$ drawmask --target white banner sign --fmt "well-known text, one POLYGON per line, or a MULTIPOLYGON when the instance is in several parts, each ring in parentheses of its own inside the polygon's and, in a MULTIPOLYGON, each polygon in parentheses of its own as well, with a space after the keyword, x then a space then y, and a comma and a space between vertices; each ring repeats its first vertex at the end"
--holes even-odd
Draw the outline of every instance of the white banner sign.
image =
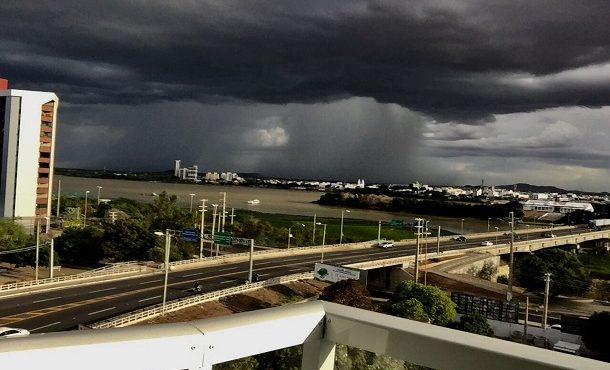
POLYGON ((321 263, 315 263, 314 277, 320 280, 334 282, 350 279, 358 280, 360 276, 360 271, 345 268, 321 263))

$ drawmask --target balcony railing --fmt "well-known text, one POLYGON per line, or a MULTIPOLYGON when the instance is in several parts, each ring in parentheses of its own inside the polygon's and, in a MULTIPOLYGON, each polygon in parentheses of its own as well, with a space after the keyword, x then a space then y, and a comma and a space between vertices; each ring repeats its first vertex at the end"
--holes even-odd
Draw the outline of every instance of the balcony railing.
POLYGON ((363 310, 320 301, 310 302, 184 323, 138 326, 134 327, 37 334, 27 337, 2 340, 0 347, 0 363, 3 368, 22 369, 211 369, 212 365, 240 358, 296 345, 303 344, 302 368, 306 370, 318 369, 333 370, 336 344, 344 344, 436 369, 500 370, 507 369, 529 370, 552 369, 610 369, 610 364, 593 360, 500 340, 363 310))

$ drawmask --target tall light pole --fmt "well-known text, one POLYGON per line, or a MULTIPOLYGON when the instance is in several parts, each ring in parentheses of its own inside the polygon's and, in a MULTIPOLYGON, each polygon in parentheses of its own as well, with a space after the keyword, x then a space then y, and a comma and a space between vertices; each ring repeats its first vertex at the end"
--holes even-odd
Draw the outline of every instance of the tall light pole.
POLYGON ((61 180, 58 180, 58 184, 57 199, 57 205, 56 216, 59 220, 60 212, 60 206, 61 188, 61 180))
POLYGON ((487 221, 487 233, 491 232, 490 231, 490 218, 488 218, 487 221))
POLYGON ((381 232, 381 220, 379 220, 378 223, 378 244, 382 243, 381 242, 380 236, 381 232))
POLYGON ((39 256, 40 236, 40 219, 37 220, 36 242, 35 265, 35 278, 36 282, 38 280, 39 264, 39 256))
POLYGON ((416 246, 415 267, 415 283, 418 283, 419 267, 419 256, 420 246, 421 226, 421 222, 424 220, 420 218, 416 218, 415 220, 417 223, 416 230, 416 246))
POLYGON ((290 226, 288 229, 288 234, 287 249, 291 248, 290 247, 290 241, 292 237, 291 230, 290 226))
POLYGON ((193 199, 195 196, 196 195, 192 193, 188 195, 192 196, 191 197, 191 207, 190 205, 189 210, 192 214, 193 210, 193 199))
POLYGON ((347 210, 342 210, 341 213, 341 219, 340 236, 340 244, 342 244, 343 236, 343 232, 344 216, 344 212, 350 213, 349 212, 351 211, 347 210))
POLYGON ((225 226, 226 208, 226 192, 221 192, 219 193, 223 195, 222 202, 222 230, 224 233, 225 226))
POLYGON ((461 235, 464 235, 464 219, 461 219, 461 235))
POLYGON ((211 234, 212 238, 211 249, 211 257, 213 254, 213 249, 215 242, 214 244, 215 227, 216 219, 218 204, 212 204, 213 208, 213 213, 212 230, 211 234))
POLYGON ((159 232, 155 232, 155 234, 160 236, 165 235, 165 245, 164 274, 165 274, 164 281, 164 285, 162 305, 162 312, 165 312, 166 303, 167 289, 168 282, 169 262, 169 256, 171 240, 171 237, 174 231, 167 228, 165 234, 159 232))
POLYGON ((510 212, 509 214, 511 221, 510 220, 511 227, 510 231, 511 233, 510 244, 509 267, 509 271, 507 299, 508 301, 512 301, 512 291, 513 279, 514 255, 513 251, 514 237, 514 212, 510 212))
POLYGON ((496 244, 498 244, 498 235, 499 227, 495 227, 496 233, 496 244))
POLYGON ((99 205, 100 204, 101 190, 103 187, 98 185, 97 187, 98 191, 97 196, 97 205, 99 205))
POLYGON ((550 283, 551 279, 550 278, 551 274, 549 273, 545 273, 544 276, 545 285, 544 300, 544 304, 542 322, 542 329, 545 330, 546 328, 547 323, 548 307, 548 299, 550 287, 550 283))
POLYGON ((527 230, 526 237, 526 241, 530 240, 529 239, 529 231, 530 225, 526 225, 527 230))
POLYGON ((203 257, 203 250, 204 230, 204 215, 206 211, 205 203, 208 199, 201 199, 202 205, 198 207, 202 208, 200 209, 201 214, 200 233, 200 249, 199 258, 202 259, 203 257))
POLYGON ((324 224, 319 222, 318 221, 317 225, 323 225, 323 232, 322 247, 321 258, 320 262, 323 263, 324 259, 324 252, 325 242, 326 228, 327 224, 325 222, 324 224))
POLYGON ((87 205, 88 199, 88 195, 90 192, 88 189, 85 193, 84 213, 83 226, 84 227, 86 227, 87 209, 88 203, 87 205))
POLYGON ((312 241, 312 245, 315 245, 315 240, 316 226, 318 223, 316 221, 316 215, 314 212, 313 220, 313 224, 312 241))
POLYGON ((235 213, 234 212, 234 208, 231 208, 231 212, 230 219, 231 217, 230 225, 232 226, 234 222, 235 213))
POLYGON ((50 244, 50 267, 49 276, 52 280, 53 277, 54 267, 54 239, 51 239, 50 244))

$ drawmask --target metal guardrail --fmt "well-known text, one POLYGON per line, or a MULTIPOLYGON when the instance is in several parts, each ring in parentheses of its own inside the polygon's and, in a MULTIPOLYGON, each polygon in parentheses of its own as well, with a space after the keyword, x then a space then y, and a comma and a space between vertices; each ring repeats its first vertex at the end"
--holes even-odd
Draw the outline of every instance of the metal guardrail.
POLYGON ((138 271, 142 268, 141 264, 133 262, 127 263, 119 263, 120 266, 113 265, 77 274, 60 276, 52 278, 49 278, 12 283, 0 285, 0 292, 4 292, 9 291, 26 288, 35 287, 69 281, 74 281, 94 277, 115 275, 125 273, 138 271))
POLYGON ((175 311, 191 306, 228 296, 242 293, 261 288, 299 280, 309 279, 313 279, 313 273, 309 272, 278 277, 255 283, 249 283, 242 285, 225 289, 192 296, 172 301, 166 303, 164 311, 161 303, 153 306, 135 311, 93 324, 88 327, 97 329, 128 326, 138 322, 158 316, 164 313, 175 311))
POLYGON ((511 370, 603 370, 610 369, 610 364, 590 359, 429 324, 322 301, 314 301, 188 322, 99 330, 91 330, 36 334, 2 341, 0 348, 0 363, 12 369, 60 369, 65 370, 96 369, 174 369, 209 370, 219 363, 302 344, 303 348, 301 366, 303 370, 334 370, 337 343, 358 348, 430 368, 450 370, 511 370))

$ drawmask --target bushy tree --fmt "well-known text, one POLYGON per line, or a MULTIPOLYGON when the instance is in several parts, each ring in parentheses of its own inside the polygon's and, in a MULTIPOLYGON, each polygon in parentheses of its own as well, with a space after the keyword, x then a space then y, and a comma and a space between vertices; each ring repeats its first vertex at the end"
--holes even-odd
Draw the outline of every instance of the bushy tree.
POLYGON ((455 305, 447 294, 437 287, 417 283, 409 281, 404 281, 396 287, 394 294, 386 306, 386 311, 390 314, 401 317, 419 320, 425 319, 421 311, 426 315, 428 320, 433 324, 443 326, 451 323, 456 315, 455 305))
POLYGON ((156 236, 138 222, 129 219, 127 220, 118 220, 113 223, 105 223, 102 246, 104 254, 104 258, 114 261, 145 260, 149 255, 149 249, 156 245, 156 236))
POLYGON ((104 252, 102 248, 102 243, 104 234, 103 230, 96 226, 88 226, 84 228, 66 228, 61 235, 55 239, 55 249, 65 263, 83 266, 97 266, 104 257, 104 252))
POLYGON ((0 251, 10 250, 25 247, 28 243, 32 241, 31 237, 27 235, 22 225, 8 218, 2 218, 0 221, 0 251))
POLYGON ((164 191, 158 195, 151 206, 150 219, 150 227, 154 230, 164 231, 167 229, 179 230, 185 227, 192 225, 192 219, 188 210, 183 209, 178 206, 178 198, 175 194, 169 195, 164 191))
POLYGON ((464 315, 460 318, 460 321, 455 323, 452 327, 459 330, 471 333, 487 336, 493 336, 493 330, 484 316, 478 313, 472 313, 464 315))
POLYGON ((610 312, 606 311, 601 312, 597 312, 591 315, 588 321, 581 339, 589 349, 598 353, 606 358, 610 358, 610 342, 607 337, 610 330, 610 312))
POLYGON ((340 304, 363 309, 372 310, 375 308, 371 299, 370 294, 366 288, 361 282, 351 279, 339 281, 328 286, 321 292, 319 299, 340 304))
POLYGON ((573 295, 581 295, 587 292, 590 285, 590 278, 587 270, 573 253, 559 249, 546 249, 534 254, 526 256, 518 265, 516 277, 520 285, 532 291, 544 291, 545 287, 545 282, 543 276, 546 273, 551 273, 550 296, 556 296, 560 294, 573 295))

